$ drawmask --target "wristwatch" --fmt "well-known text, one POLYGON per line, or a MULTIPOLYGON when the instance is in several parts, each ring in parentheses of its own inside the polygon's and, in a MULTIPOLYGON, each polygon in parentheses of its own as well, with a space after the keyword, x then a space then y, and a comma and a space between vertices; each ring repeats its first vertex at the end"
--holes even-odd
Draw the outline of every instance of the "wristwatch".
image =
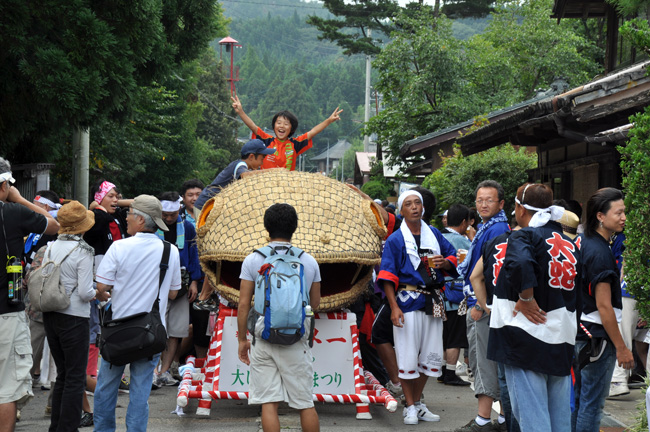
POLYGON ((474 309, 476 309, 478 311, 482 311, 482 309, 478 303, 474 305, 474 309))

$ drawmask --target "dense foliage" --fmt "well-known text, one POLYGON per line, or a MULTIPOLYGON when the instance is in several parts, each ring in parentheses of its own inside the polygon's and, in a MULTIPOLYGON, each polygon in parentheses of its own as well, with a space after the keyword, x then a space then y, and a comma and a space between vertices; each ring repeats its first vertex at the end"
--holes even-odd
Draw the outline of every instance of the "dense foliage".
POLYGON ((438 201, 438 206, 436 213, 441 213, 452 204, 460 203, 471 207, 475 207, 475 187, 483 180, 490 179, 499 182, 505 190, 505 204, 504 209, 509 216, 514 207, 514 198, 517 188, 526 182, 528 178, 527 170, 537 167, 537 154, 527 152, 524 148, 517 150, 509 144, 489 149, 484 152, 466 156, 462 155, 459 148, 455 148, 453 156, 443 158, 443 166, 425 179, 423 186, 433 191, 438 201))
POLYGON ((553 0, 535 0, 520 2, 503 0, 497 3, 484 33, 463 41, 454 37, 450 20, 443 16, 437 17, 434 9, 423 6, 418 13, 401 13, 396 20, 403 31, 394 31, 390 44, 383 48, 373 64, 378 73, 376 87, 383 95, 384 110, 370 121, 367 131, 377 133, 379 143, 391 151, 390 164, 400 163, 399 150, 407 140, 527 99, 535 95, 538 88, 547 89, 556 76, 562 76, 572 85, 578 85, 586 81, 602 68, 594 61, 594 45, 575 31, 572 25, 565 20, 558 24, 549 18, 553 0))
POLYGON ((17 162, 28 161, 32 153, 23 152, 25 148, 48 153, 42 140, 66 128, 71 135, 73 128, 92 126, 98 121, 110 118, 128 119, 138 88, 166 75, 178 65, 196 57, 217 34, 224 22, 220 20, 219 5, 209 0, 164 1, 160 0, 135 0, 127 3, 110 0, 95 2, 84 0, 50 0, 39 2, 38 8, 33 2, 10 0, 0 3, 0 45, 4 47, 0 69, 0 141, 2 153, 17 162))
MULTIPOLYGON (((625 232, 626 238, 625 265, 625 275, 629 291, 633 293, 637 301, 637 309, 646 320, 650 319, 650 267, 648 261, 650 254, 650 238, 647 234, 647 227, 650 222, 650 157, 650 107, 646 107, 645 111, 631 117, 630 122, 634 125, 628 134, 628 141, 625 145, 618 148, 622 156, 621 161, 627 218, 625 232)), ((637 19, 626 23, 621 31, 636 47, 647 51, 650 47, 650 28, 646 20, 637 19)))
POLYGON ((648 261, 650 254, 650 240, 646 229, 650 221, 650 180, 649 176, 650 172, 650 107, 646 107, 645 112, 637 114, 630 119, 634 124, 628 135, 629 139, 625 146, 618 147, 622 157, 621 166, 623 173, 623 186, 625 194, 626 214, 627 218, 625 231, 626 239, 625 264, 625 275, 629 290, 633 293, 637 301, 637 309, 646 319, 650 318, 650 268, 648 261))

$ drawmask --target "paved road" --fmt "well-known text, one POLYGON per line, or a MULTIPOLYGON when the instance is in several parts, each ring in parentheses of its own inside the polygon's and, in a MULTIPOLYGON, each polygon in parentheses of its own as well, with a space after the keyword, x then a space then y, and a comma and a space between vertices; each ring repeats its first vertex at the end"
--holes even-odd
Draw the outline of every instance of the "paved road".
MULTIPOLYGON (((396 431, 452 431, 468 422, 475 415, 476 403, 472 391, 467 388, 447 387, 431 379, 427 385, 425 392, 426 403, 433 412, 441 416, 441 422, 406 426, 402 424, 401 408, 395 413, 389 413, 380 405, 371 406, 372 420, 355 420, 355 405, 318 404, 317 408, 320 418, 322 432, 332 432, 351 431, 355 432, 396 431)), ((165 387, 152 393, 150 399, 149 431, 160 432, 185 430, 194 432, 211 431, 245 431, 256 432, 260 431, 260 407, 248 406, 247 401, 221 401, 214 403, 209 417, 195 416, 197 401, 193 400, 185 410, 187 414, 182 418, 171 412, 175 409, 176 387, 165 387)), ((608 401, 605 410, 612 415, 603 419, 602 427, 613 427, 607 431, 623 431, 622 426, 633 424, 632 418, 636 412, 636 405, 642 397, 640 390, 632 390, 632 394, 622 397, 616 401, 608 401)), ((17 432, 46 431, 49 425, 49 418, 44 415, 48 392, 34 388, 35 398, 22 410, 22 418, 16 427, 17 432)), ((281 411, 281 425, 286 431, 300 430, 298 415, 292 410, 284 407, 281 411)), ((118 431, 126 431, 124 420, 128 403, 128 395, 124 394, 118 397, 117 419, 118 431)), ((90 432, 91 428, 79 429, 90 432)))
MULTIPOLYGON (((435 431, 450 431, 468 422, 472 417, 476 403, 472 392, 466 388, 447 387, 431 379, 425 390, 426 401, 431 410, 441 416, 441 422, 406 427, 402 422, 401 407, 394 413, 390 413, 381 405, 371 406, 372 420, 355 420, 356 411, 353 405, 318 404, 317 408, 320 418, 322 431, 395 431, 398 427, 400 431, 420 430, 435 431)), ((209 417, 195 416, 197 401, 193 400, 185 410, 187 415, 181 418, 171 412, 175 409, 176 387, 165 387, 151 393, 150 401, 149 431, 167 431, 190 430, 194 432, 219 430, 224 431, 260 431, 260 407, 248 406, 247 401, 221 401, 214 403, 209 417)), ((43 416, 48 392, 34 388, 35 398, 23 409, 21 421, 17 425, 16 432, 45 431, 49 424, 49 417, 43 416)), ((298 414, 288 408, 282 408, 281 413, 281 424, 284 430, 300 430, 298 414)), ((124 419, 129 396, 125 394, 118 397, 117 419, 118 431, 125 430, 124 419)))

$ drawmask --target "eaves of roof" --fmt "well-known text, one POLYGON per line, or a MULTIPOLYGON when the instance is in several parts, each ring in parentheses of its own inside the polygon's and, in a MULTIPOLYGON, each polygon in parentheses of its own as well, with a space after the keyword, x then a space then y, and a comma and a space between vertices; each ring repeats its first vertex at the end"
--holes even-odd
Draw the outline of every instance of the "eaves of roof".
POLYGON ((486 125, 456 140, 462 147, 464 153, 472 153, 471 148, 476 145, 500 134, 504 135, 504 141, 507 132, 525 129, 545 123, 554 121, 555 113, 562 110, 570 114, 579 121, 590 121, 610 115, 619 110, 626 109, 630 106, 619 102, 627 99, 632 104, 644 105, 650 102, 650 78, 646 75, 647 68, 650 63, 646 61, 573 89, 560 95, 529 104, 523 109, 486 125))

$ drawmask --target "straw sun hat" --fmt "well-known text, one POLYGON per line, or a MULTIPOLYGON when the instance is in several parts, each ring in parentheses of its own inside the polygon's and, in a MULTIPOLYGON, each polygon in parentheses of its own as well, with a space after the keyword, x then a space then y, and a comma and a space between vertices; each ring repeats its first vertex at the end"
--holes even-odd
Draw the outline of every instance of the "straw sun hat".
POLYGON ((274 169, 261 172, 232 183, 205 204, 197 223, 197 238, 201 264, 210 282, 224 298, 234 303, 239 301, 239 276, 244 258, 255 250, 265 246, 269 240, 263 221, 264 211, 274 203, 287 203, 294 207, 298 215, 298 227, 292 238, 292 244, 313 256, 319 264, 321 273, 321 300, 319 311, 331 311, 338 310, 354 302, 367 288, 372 276, 373 267, 381 262, 381 247, 386 231, 376 203, 362 198, 359 194, 343 183, 319 174, 274 169))
POLYGON ((95 216, 93 212, 86 209, 84 205, 77 201, 70 201, 61 207, 57 215, 57 219, 60 225, 59 234, 82 234, 89 230, 95 223, 95 216))

